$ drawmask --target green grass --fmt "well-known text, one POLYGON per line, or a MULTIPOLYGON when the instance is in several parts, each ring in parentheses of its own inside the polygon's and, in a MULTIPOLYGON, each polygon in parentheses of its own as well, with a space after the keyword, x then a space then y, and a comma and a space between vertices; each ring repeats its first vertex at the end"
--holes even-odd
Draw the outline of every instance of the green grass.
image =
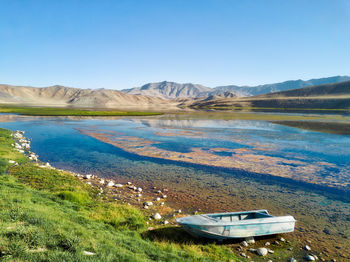
POLYGON ((228 246, 222 245, 199 243, 193 243, 190 237, 178 228, 174 227, 161 227, 156 229, 162 232, 161 237, 154 236, 151 231, 147 231, 147 216, 139 209, 124 204, 104 202, 96 198, 96 190, 80 181, 68 173, 50 169, 38 167, 31 163, 21 154, 14 151, 11 145, 13 141, 8 130, 0 129, 0 261, 7 261, 240 261, 228 246), (20 166, 10 166, 8 159, 17 161, 20 166), (94 252, 94 256, 83 255, 84 251, 94 252))
POLYGON ((147 116, 158 115, 163 114, 158 112, 143 112, 133 111, 127 112, 128 111, 105 110, 92 110, 82 109, 60 108, 55 108, 33 107, 26 107, 4 106, 0 106, 0 113, 13 113, 22 115, 41 116, 147 116))

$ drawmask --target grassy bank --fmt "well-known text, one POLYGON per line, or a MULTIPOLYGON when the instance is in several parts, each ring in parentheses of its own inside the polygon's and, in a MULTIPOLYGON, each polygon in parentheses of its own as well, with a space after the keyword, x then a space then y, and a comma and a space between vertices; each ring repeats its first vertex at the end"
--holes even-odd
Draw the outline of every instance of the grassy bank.
POLYGON ((210 244, 196 244, 183 239, 190 239, 182 232, 176 236, 182 241, 171 240, 172 234, 167 235, 167 240, 148 237, 147 223, 148 219, 144 213, 135 207, 114 202, 107 202, 97 198, 97 191, 90 186, 83 183, 67 172, 46 168, 40 168, 30 161, 22 154, 14 150, 12 146, 13 140, 9 130, 0 129, 0 259, 4 261, 219 261, 240 261, 229 248, 222 245, 210 244), (16 161, 19 165, 10 164, 9 160, 16 161))
POLYGON ((0 106, 0 113, 13 113, 22 115, 41 116, 145 116, 158 115, 163 114, 158 112, 147 112, 129 111, 103 110, 91 110, 83 109, 61 108, 56 108, 26 107, 4 106, 0 106))

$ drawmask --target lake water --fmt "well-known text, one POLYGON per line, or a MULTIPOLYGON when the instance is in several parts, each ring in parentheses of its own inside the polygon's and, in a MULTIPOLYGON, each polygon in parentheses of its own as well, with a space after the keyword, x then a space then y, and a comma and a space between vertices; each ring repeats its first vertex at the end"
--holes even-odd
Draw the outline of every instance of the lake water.
POLYGON ((170 200, 173 204, 183 208, 213 211, 257 209, 266 208, 277 214, 293 214, 299 222, 296 235, 304 235, 314 229, 321 233, 316 237, 333 241, 342 247, 346 238, 350 238, 349 220, 350 214, 349 196, 350 186, 350 135, 338 135, 306 130, 259 120, 233 120, 181 118, 163 116, 157 117, 140 117, 91 119, 27 117, 2 115, 1 127, 13 130, 24 130, 28 138, 32 139, 32 151, 38 154, 41 160, 50 162, 53 166, 77 172, 97 174, 104 177, 114 177, 124 181, 131 180, 148 185, 154 185, 170 188, 170 200))

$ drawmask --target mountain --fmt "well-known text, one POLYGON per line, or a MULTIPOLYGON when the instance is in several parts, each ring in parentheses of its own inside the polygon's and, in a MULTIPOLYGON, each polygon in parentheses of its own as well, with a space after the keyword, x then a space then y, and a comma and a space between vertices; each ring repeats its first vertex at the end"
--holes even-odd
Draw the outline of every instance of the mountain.
POLYGON ((186 84, 182 84, 166 81, 155 83, 150 83, 146 84, 141 87, 137 87, 135 88, 122 90, 124 93, 146 95, 150 96, 161 97, 168 99, 187 98, 195 98, 204 97, 212 95, 219 95, 226 92, 229 92, 241 97, 253 96, 275 92, 283 91, 291 89, 295 89, 310 86, 350 81, 350 76, 333 76, 333 77, 305 80, 292 80, 279 83, 269 84, 254 86, 238 86, 236 85, 220 86, 213 88, 206 87, 201 85, 188 83, 186 84))
POLYGON ((217 97, 208 101, 209 100, 204 99, 192 101, 191 105, 190 103, 185 105, 192 108, 211 109, 239 109, 259 107, 260 108, 272 108, 289 109, 294 108, 303 109, 350 109, 350 81, 320 85, 295 89, 250 97, 243 97, 227 98, 217 97))
POLYGON ((146 84, 140 87, 129 89, 121 90, 124 92, 130 94, 145 95, 170 99, 183 98, 193 98, 201 96, 206 94, 212 91, 212 89, 201 85, 189 83, 181 84, 172 82, 162 81, 164 82, 150 83, 146 84))
POLYGON ((305 80, 292 80, 279 83, 269 84, 254 86, 237 86, 233 85, 225 86, 221 86, 214 88, 213 93, 215 94, 224 92, 228 91, 234 93, 239 96, 245 97, 249 96, 253 96, 270 93, 275 92, 283 91, 293 89, 301 88, 309 86, 319 85, 326 84, 342 82, 346 81, 350 81, 350 76, 334 76, 332 77, 323 78, 317 79, 312 79, 304 81, 305 80))
POLYGON ((100 108, 154 108, 159 109, 163 107, 168 108, 178 103, 161 98, 139 95, 126 94, 120 91, 115 90, 101 89, 94 90, 90 89, 86 89, 72 88, 58 85, 40 88, 22 86, 0 85, 0 103, 25 104, 43 106, 66 106, 100 108))

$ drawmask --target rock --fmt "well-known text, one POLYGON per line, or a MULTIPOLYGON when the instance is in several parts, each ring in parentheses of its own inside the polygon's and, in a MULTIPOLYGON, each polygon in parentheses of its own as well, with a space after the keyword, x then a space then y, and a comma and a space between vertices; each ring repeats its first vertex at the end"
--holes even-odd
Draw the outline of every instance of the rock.
POLYGON ((239 254, 243 257, 246 257, 246 254, 244 253, 239 254))
POLYGON ((241 242, 242 246, 247 247, 249 246, 247 242, 246 241, 242 241, 244 242, 241 242))
POLYGON ((145 206, 152 206, 153 204, 153 202, 149 201, 145 202, 142 204, 145 206))
POLYGON ((161 199, 162 198, 158 197, 157 196, 156 201, 160 201, 161 199))
POLYGON ((91 174, 87 174, 86 176, 85 174, 83 178, 86 179, 91 179, 92 175, 91 174))
POLYGON ((114 187, 121 188, 124 186, 121 184, 115 184, 114 187))
POLYGON ((274 262, 272 260, 268 260, 267 262, 274 262))
POLYGON ((155 213, 153 216, 154 219, 157 220, 158 220, 162 218, 160 214, 159 213, 155 213))
POLYGON ((269 249, 268 248, 268 253, 273 254, 275 252, 273 250, 269 249))
POLYGON ((258 250, 251 248, 247 250, 249 251, 250 252, 254 253, 258 250))
POLYGON ((105 182, 104 178, 103 180, 102 178, 99 182, 100 184, 104 184, 105 182))
POLYGON ((245 238, 245 241, 249 244, 254 244, 255 242, 254 238, 252 237, 249 237, 245 238))
POLYGON ((307 255, 306 258, 307 261, 315 261, 316 260, 314 256, 310 255, 307 255))
POLYGON ((144 205, 144 209, 149 209, 149 206, 148 205, 144 205))
POLYGON ((137 190, 138 192, 142 192, 142 188, 140 186, 137 190))
POLYGON ((131 182, 127 182, 128 185, 132 185, 132 183, 131 182))
POLYGON ((170 224, 169 223, 166 219, 164 222, 164 225, 170 224))
POLYGON ((270 242, 266 242, 265 245, 266 246, 270 246, 270 242))
POLYGON ((160 190, 157 191, 158 194, 162 194, 162 191, 160 190))
POLYGON ((163 195, 162 198, 165 198, 163 199, 167 198, 167 195, 163 195))
POLYGON ((13 160, 9 160, 9 163, 12 164, 17 163, 13 160))
POLYGON ((297 260, 296 259, 292 257, 292 258, 289 259, 289 262, 297 262, 297 260))
POLYGON ((135 195, 138 197, 141 197, 143 195, 139 193, 140 194, 135 195))
POLYGON ((83 251, 83 255, 93 256, 97 254, 92 252, 87 251, 83 251))
POLYGON ((178 213, 182 213, 181 209, 180 209, 176 212, 178 213))
POLYGON ((282 242, 285 242, 285 240, 282 236, 279 240, 282 242))
POLYGON ((108 187, 112 187, 116 184, 112 181, 109 181, 107 185, 108 187))
POLYGON ((129 189, 134 190, 134 186, 128 186, 129 189))
POLYGON ((305 250, 310 251, 311 251, 311 247, 307 245, 305 245, 304 248, 305 250))
POLYGON ((160 205, 163 206, 164 206, 164 202, 161 202, 160 205))
POLYGON ((268 254, 268 250, 265 248, 258 248, 256 251, 258 255, 262 256, 266 256, 268 254))

